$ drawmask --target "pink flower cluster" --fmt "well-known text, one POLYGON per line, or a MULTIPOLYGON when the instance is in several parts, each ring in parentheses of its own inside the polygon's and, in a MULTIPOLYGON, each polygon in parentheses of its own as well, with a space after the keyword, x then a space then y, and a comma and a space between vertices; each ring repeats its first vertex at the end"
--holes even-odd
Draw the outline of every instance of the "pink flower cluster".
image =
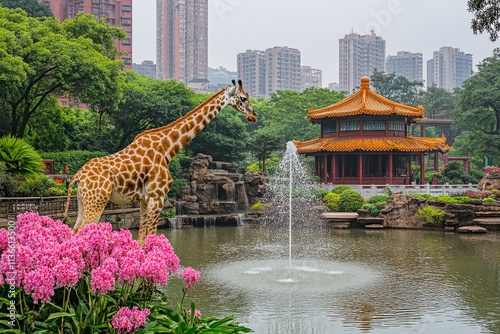
POLYGON ((150 314, 150 310, 146 308, 140 311, 135 305, 132 309, 125 307, 120 308, 116 314, 114 315, 111 323, 113 328, 116 329, 118 334, 124 334, 135 333, 143 325, 147 322, 147 318, 150 314))
MULTIPOLYGON (((141 279, 149 283, 161 285, 166 284, 170 274, 177 272, 180 267, 180 262, 167 238, 163 235, 149 235, 142 248, 128 230, 112 231, 111 223, 90 224, 84 227, 76 234, 67 226, 60 221, 31 212, 19 215, 16 223, 15 280, 17 287, 23 287, 26 292, 31 295, 35 303, 49 301, 57 287, 73 287, 84 275, 89 275, 92 292, 104 294, 114 289, 117 282, 121 284, 141 279)), ((13 269, 8 257, 6 231, 2 229, 0 233, 0 285, 4 280, 13 269)))
POLYGON ((494 167, 487 169, 483 170, 484 173, 491 173, 496 171, 500 171, 500 167, 494 167))
POLYGON ((194 285, 198 282, 200 274, 199 272, 190 267, 186 267, 179 275, 180 278, 184 279, 185 285, 183 286, 187 289, 191 290, 194 285))

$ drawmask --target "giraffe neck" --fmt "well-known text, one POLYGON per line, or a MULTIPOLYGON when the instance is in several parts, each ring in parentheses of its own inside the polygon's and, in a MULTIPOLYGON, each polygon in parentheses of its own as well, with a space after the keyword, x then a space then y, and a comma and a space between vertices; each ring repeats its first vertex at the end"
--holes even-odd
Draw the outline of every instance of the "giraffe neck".
POLYGON ((185 146, 203 129, 212 121, 215 117, 228 103, 225 94, 225 89, 222 90, 200 105, 175 121, 165 126, 147 131, 137 136, 135 140, 141 137, 148 135, 153 142, 153 146, 157 150, 163 151, 165 158, 168 162, 185 146))

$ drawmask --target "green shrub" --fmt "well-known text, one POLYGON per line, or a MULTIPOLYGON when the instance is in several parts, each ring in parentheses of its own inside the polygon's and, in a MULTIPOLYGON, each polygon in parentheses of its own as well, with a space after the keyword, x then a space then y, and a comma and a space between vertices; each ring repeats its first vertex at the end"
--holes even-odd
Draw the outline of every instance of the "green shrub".
POLYGON ((353 189, 346 185, 335 185, 331 191, 332 193, 339 194, 339 195, 345 191, 351 190, 353 189))
POLYGON ((373 204, 379 202, 387 202, 387 201, 391 196, 383 194, 381 195, 376 195, 371 197, 367 202, 373 204))
POLYGON ((326 195, 330 193, 328 190, 327 190, 322 189, 320 190, 319 191, 319 195, 321 198, 322 200, 325 196, 326 195))
POLYGON ((362 206, 365 202, 364 199, 361 194, 354 190, 350 189, 345 191, 340 194, 339 209, 340 212, 355 212, 362 207, 362 206))
POLYGON ((8 197, 13 196, 13 195, 15 191, 18 186, 18 182, 15 179, 13 175, 7 172, 7 169, 4 162, 0 160, 0 197, 8 197))
POLYGON ((9 135, 4 137, 0 138, 0 161, 4 161, 7 172, 17 177, 22 177, 28 180, 34 179, 44 171, 44 165, 38 152, 33 147, 23 140, 9 135))
POLYGON ((496 202, 497 201, 493 198, 489 197, 486 198, 485 199, 484 197, 483 202, 488 203, 496 202))
POLYGON ((330 211, 335 212, 339 211, 339 208, 340 196, 341 195, 330 192, 323 197, 323 201, 330 211))
POLYGON ((469 203, 473 200, 469 197, 465 196, 454 196, 453 198, 456 200, 460 203, 469 203))
POLYGON ((361 209, 366 209, 370 215, 371 216, 375 217, 379 215, 380 211, 380 209, 374 204, 370 203, 366 203, 362 205, 361 209))
POLYGON ((65 168, 66 164, 67 164, 69 168, 69 172, 67 174, 73 174, 77 172, 84 164, 93 158, 100 157, 108 155, 107 152, 98 151, 94 152, 86 151, 78 151, 74 151, 56 152, 46 152, 41 154, 43 159, 50 159, 54 160, 54 174, 66 174, 65 168))
MULTIPOLYGON (((13 196, 22 197, 31 197, 54 196, 63 196, 67 195, 67 190, 65 184, 59 184, 52 180, 45 175, 43 175, 38 178, 30 180, 25 182, 21 182, 15 191, 14 190, 13 196)), ((76 188, 73 187, 72 194, 76 194, 76 188)))
POLYGON ((410 196, 418 198, 425 198, 431 200, 436 200, 436 197, 432 195, 428 194, 411 194, 410 196))
POLYGON ((448 195, 439 195, 441 196, 437 196, 437 201, 444 204, 456 204, 460 202, 455 198, 448 195))
POLYGON ((258 202, 251 206, 251 210, 255 211, 259 211, 262 210, 263 205, 261 201, 258 201, 258 202))
POLYGON ((431 206, 426 206, 422 208, 421 208, 416 212, 416 216, 419 217, 424 218, 425 222, 431 224, 438 224, 444 222, 445 213, 442 210, 434 208, 431 206))

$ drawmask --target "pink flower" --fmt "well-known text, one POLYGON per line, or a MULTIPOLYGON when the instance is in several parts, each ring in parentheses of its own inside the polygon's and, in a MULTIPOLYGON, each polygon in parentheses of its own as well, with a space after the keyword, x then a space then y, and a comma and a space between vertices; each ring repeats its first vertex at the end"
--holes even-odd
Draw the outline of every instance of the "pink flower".
POLYGON ((191 290, 196 283, 198 282, 200 274, 199 272, 190 267, 186 267, 179 275, 180 278, 184 279, 185 285, 183 286, 187 289, 191 290))
POLYGON ((201 316, 201 311, 197 309, 196 311, 195 309, 194 317, 196 318, 200 318, 201 316))
POLYGON ((54 266, 54 270, 55 282, 58 286, 69 287, 75 286, 81 276, 81 273, 79 272, 77 264, 71 260, 60 261, 60 262, 54 266))
POLYGON ((113 316, 111 324, 114 329, 116 329, 118 334, 126 334, 133 333, 137 332, 139 328, 145 324, 150 313, 149 309, 146 308, 140 311, 135 305, 132 309, 125 307, 120 308, 117 313, 113 316))
POLYGON ((92 292, 104 294, 109 291, 114 290, 116 281, 114 274, 106 267, 99 267, 92 269, 90 281, 92 292))
POLYGON ((35 270, 27 273, 24 278, 24 289, 29 295, 30 293, 33 300, 36 305, 40 301, 43 303, 49 301, 54 294, 54 289, 55 281, 54 276, 52 270, 47 267, 40 267, 35 270))

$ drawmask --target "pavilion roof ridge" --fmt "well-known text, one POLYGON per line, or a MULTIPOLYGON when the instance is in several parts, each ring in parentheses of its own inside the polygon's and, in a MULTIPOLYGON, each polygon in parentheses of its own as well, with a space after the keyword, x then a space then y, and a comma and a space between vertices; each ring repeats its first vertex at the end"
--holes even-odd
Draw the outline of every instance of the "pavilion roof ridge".
POLYGON ((369 78, 364 76, 361 80, 361 89, 350 96, 340 101, 329 106, 318 109, 309 108, 308 119, 317 119, 333 117, 341 117, 359 115, 395 115, 414 118, 412 119, 417 120, 424 118, 424 109, 422 105, 414 107, 393 101, 385 97, 378 94, 370 89, 369 78))

